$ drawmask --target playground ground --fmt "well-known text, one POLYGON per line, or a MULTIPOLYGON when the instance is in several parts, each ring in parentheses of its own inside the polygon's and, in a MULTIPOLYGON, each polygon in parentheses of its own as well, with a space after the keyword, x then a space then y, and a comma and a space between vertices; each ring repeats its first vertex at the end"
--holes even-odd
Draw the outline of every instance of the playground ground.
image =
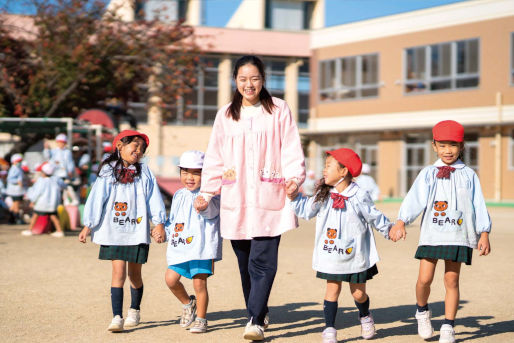
MULTIPOLYGON (((209 330, 206 334, 194 335, 178 326, 181 307, 164 283, 166 245, 152 244, 148 263, 142 268, 145 291, 141 310, 142 322, 139 326, 121 333, 111 333, 106 330, 112 316, 110 301, 111 266, 109 262, 97 260, 99 247, 89 242, 85 245, 78 243, 77 232, 69 232, 65 238, 55 238, 48 236, 26 237, 19 234, 26 226, 4 226, 0 227, 0 331, 3 342, 242 342, 242 338, 246 317, 237 264, 229 243, 225 241, 223 260, 216 264, 215 275, 209 279, 210 304, 208 314, 209 330)), ((493 232, 491 236, 492 255, 480 258, 475 250, 472 266, 463 266, 461 276, 461 302, 456 324, 457 342, 514 342, 514 274, 511 268, 514 260, 514 207, 489 207, 493 223, 493 232)), ((325 288, 325 282, 315 278, 315 273, 311 268, 311 259, 315 221, 301 221, 299 228, 283 235, 280 248, 278 272, 270 299, 271 325, 265 334, 267 342, 319 342, 324 325, 322 305, 325 288)), ((424 342, 417 335, 414 313, 415 293, 418 263, 413 257, 417 245, 419 221, 409 227, 406 241, 394 243, 375 235, 381 260, 378 265, 379 273, 368 285, 372 312, 376 322, 377 334, 373 342, 424 342)), ((340 343, 362 341, 356 309, 348 289, 344 286, 339 302, 339 310, 336 324, 340 343)), ((429 342, 438 342, 438 331, 444 316, 443 266, 439 263, 433 284, 430 302, 436 334, 429 342)), ((390 218, 394 218, 400 205, 396 203, 377 204, 390 218)), ((130 292, 127 283, 125 289, 124 314, 130 302, 130 292)), ((191 283, 186 281, 186 289, 192 290, 191 283)))

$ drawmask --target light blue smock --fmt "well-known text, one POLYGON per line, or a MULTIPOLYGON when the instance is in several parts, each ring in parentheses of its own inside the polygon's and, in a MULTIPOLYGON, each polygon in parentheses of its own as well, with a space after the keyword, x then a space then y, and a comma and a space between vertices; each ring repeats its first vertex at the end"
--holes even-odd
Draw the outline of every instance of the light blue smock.
POLYGON ((7 179, 6 178, 7 185, 5 193, 10 196, 24 196, 25 191, 22 185, 24 173, 19 163, 11 166, 8 172, 7 179))
POLYGON ((44 149, 43 152, 44 157, 48 160, 55 166, 55 170, 53 175, 62 178, 68 178, 69 174, 73 174, 75 168, 75 164, 73 160, 71 151, 66 148, 61 149, 59 148, 55 148, 53 149, 44 149))
POLYGON ((40 212, 56 212, 59 205, 62 201, 62 190, 67 186, 60 178, 53 176, 49 177, 45 176, 40 176, 32 187, 29 188, 27 192, 27 196, 32 203, 34 203, 34 210, 40 212))

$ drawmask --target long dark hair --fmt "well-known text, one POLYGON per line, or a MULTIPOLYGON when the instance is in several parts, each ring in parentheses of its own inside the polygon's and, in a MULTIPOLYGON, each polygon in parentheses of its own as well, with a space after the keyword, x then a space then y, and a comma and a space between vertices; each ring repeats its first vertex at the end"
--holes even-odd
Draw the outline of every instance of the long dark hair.
MULTIPOLYGON (((103 176, 105 176, 105 170, 103 173, 102 168, 107 165, 115 179, 117 184, 123 177, 125 172, 126 172, 121 155, 117 147, 115 147, 114 151, 104 160, 103 160, 98 169, 97 174, 99 176, 101 176, 101 171, 103 176), (113 165, 112 162, 116 162, 113 165)), ((137 137, 141 138, 144 143, 144 149, 143 154, 147 148, 145 140, 140 136, 136 135, 134 136, 129 136, 121 138, 120 141, 125 145, 130 143, 137 137)), ((141 163, 138 162, 134 164, 136 170, 136 174, 135 172, 134 177, 141 175, 141 163)))
MULTIPOLYGON (((330 190, 334 187, 325 183, 325 179, 321 178, 316 184, 314 192, 315 196, 315 198, 314 202, 319 202, 323 203, 326 199, 327 200, 330 194, 330 190)), ((345 178, 345 179, 349 179, 350 181, 354 178, 353 177, 349 171, 348 172, 345 178)), ((340 168, 344 168, 345 166, 338 162, 340 168)))
MULTIPOLYGON (((275 106, 273 103, 272 97, 271 95, 264 86, 266 78, 265 73, 265 68, 263 63, 261 59, 256 56, 252 55, 247 55, 238 59, 235 64, 233 72, 233 79, 237 82, 237 77, 239 69, 243 66, 247 64, 251 64, 255 66, 258 70, 262 78, 263 84, 262 88, 259 94, 259 98, 265 110, 270 114, 271 114, 275 106)), ((234 121, 238 121, 240 118, 240 111, 242 104, 243 95, 236 89, 233 95, 232 101, 226 112, 227 116, 232 118, 234 121)))

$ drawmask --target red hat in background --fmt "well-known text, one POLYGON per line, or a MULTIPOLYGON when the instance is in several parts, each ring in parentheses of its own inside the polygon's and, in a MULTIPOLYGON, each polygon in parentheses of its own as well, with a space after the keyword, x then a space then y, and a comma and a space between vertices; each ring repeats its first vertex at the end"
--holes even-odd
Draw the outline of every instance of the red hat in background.
POLYGON ((48 164, 48 162, 46 161, 41 163, 40 163, 36 165, 34 170, 36 171, 34 172, 40 172, 42 171, 42 167, 46 164, 48 164))
POLYGON ((116 149, 116 145, 118 141, 125 137, 135 136, 139 136, 145 140, 147 147, 149 146, 149 139, 147 135, 143 133, 133 130, 125 130, 121 132, 113 139, 112 149, 114 150, 116 149))
POLYGON ((103 145, 103 152, 108 153, 110 153, 112 151, 113 145, 112 145, 108 142, 103 142, 102 147, 103 145))
POLYGON ((338 162, 345 166, 353 177, 357 177, 361 173, 362 167, 362 162, 360 158, 353 150, 346 148, 342 148, 326 152, 334 157, 338 162))
POLYGON ((26 173, 30 171, 29 167, 26 161, 22 161, 21 164, 21 168, 25 173, 26 171, 26 173))
POLYGON ((432 130, 433 134, 433 141, 444 141, 463 142, 464 134, 464 127, 459 123, 455 121, 451 120, 446 120, 438 123, 434 126, 432 130))

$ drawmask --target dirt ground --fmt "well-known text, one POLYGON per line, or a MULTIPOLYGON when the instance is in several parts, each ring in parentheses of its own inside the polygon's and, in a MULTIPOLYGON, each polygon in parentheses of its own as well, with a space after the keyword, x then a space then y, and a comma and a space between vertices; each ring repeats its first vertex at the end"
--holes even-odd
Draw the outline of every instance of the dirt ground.
MULTIPOLYGON (((242 342, 242 337, 246 314, 236 260, 229 243, 225 240, 223 260, 216 264, 215 275, 209 279, 210 304, 208 313, 209 331, 205 334, 192 334, 178 325, 181 306, 164 284, 164 273, 166 268, 165 245, 152 244, 148 263, 142 268, 145 291, 141 310, 142 322, 139 326, 121 333, 111 333, 106 330, 112 316, 110 300, 111 267, 109 262, 98 260, 98 246, 89 242, 85 245, 78 243, 77 233, 70 233, 61 239, 48 236, 26 237, 19 234, 26 226, 0 226, 0 331, 3 342, 242 342)), ((514 250, 513 208, 489 208, 493 223, 493 233, 491 237, 492 255, 480 258, 475 250, 472 266, 463 266, 461 276, 461 300, 456 322, 457 342, 514 342, 514 280, 512 265, 514 250)), ((280 248, 278 272, 270 299, 271 324, 265 334, 267 342, 319 342, 324 325, 322 305, 326 282, 316 278, 311 263, 315 221, 302 221, 299 228, 283 235, 280 248)), ((418 336, 414 317, 415 307, 414 288, 417 276, 418 261, 413 258, 418 243, 419 221, 409 227, 407 240, 395 244, 375 234, 381 260, 378 265, 379 274, 367 284, 377 329, 376 342, 423 342, 418 336)), ((336 325, 340 342, 361 341, 357 312, 348 288, 344 287, 339 300, 339 309, 336 325)), ((436 334, 430 341, 437 342, 439 328, 444 317, 444 303, 443 268, 441 263, 437 269, 430 300, 436 334)), ((377 204, 391 218, 395 218, 399 204, 377 204)), ((130 291, 125 284, 124 314, 130 304, 130 291)), ((192 284, 186 280, 186 288, 192 291, 192 284)))

